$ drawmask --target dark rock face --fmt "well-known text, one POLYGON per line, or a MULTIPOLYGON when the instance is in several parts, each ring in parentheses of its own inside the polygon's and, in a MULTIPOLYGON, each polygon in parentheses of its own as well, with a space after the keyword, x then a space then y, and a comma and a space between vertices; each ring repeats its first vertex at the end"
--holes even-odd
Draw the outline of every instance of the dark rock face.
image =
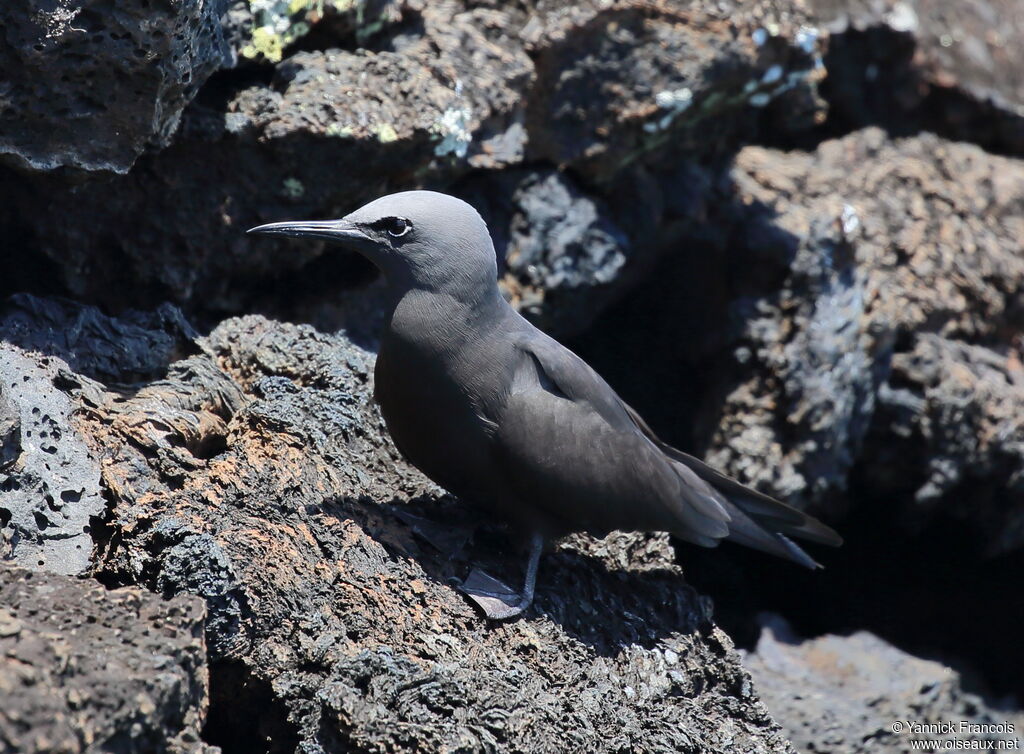
POLYGON ((0 572, 0 735, 5 750, 25 754, 75 753, 96 751, 181 753, 217 751, 200 740, 208 700, 208 683, 203 635, 203 602, 185 595, 168 601, 136 588, 109 591, 92 582, 1 565, 0 572))
MULTIPOLYGON (((788 499, 841 511, 849 475, 861 459, 865 438, 874 424, 880 393, 888 394, 894 359, 913 351, 916 339, 925 333, 990 349, 1012 362, 1017 349, 1010 341, 1021 325, 1024 262, 1019 253, 1024 176, 1018 161, 928 135, 894 141, 877 129, 868 129, 822 144, 812 153, 748 147, 738 153, 726 180, 716 180, 705 171, 685 180, 698 188, 696 200, 688 201, 676 246, 636 293, 638 304, 655 313, 638 322, 617 353, 594 355, 613 375, 617 364, 661 364, 666 372, 654 375, 633 399, 645 413, 666 415, 707 434, 687 436, 669 422, 663 431, 678 444, 704 446, 710 461, 745 481, 788 499), (680 402, 705 404, 696 414, 674 407, 680 402), (668 344, 675 346, 667 360, 651 359, 668 344)), ((594 326, 599 330, 614 330, 625 314, 613 311, 594 326)), ((886 447, 894 440, 884 430, 872 435, 872 448, 886 447)), ((1012 490, 1002 506, 1016 509, 1012 490)), ((998 516, 991 532, 1007 521, 998 516)))
POLYGON ((100 461, 87 438, 78 430, 73 416, 84 408, 94 407, 102 388, 94 379, 122 382, 160 375, 177 352, 188 350, 194 333, 177 309, 167 304, 152 314, 130 312, 120 319, 106 317, 93 308, 58 300, 45 300, 30 296, 12 296, 0 321, 0 413, 0 440, 4 443, 0 471, 0 544, 4 556, 22 565, 65 574, 80 574, 89 567, 92 546, 91 527, 98 523, 105 509, 100 477, 100 461))
POLYGON ((1000 691, 1018 693, 1017 676, 1002 669, 1019 663, 1011 637, 1021 601, 1000 575, 1020 568, 1021 439, 1019 381, 1022 271, 1020 251, 1024 181, 1019 161, 931 135, 894 139, 875 128, 820 143, 813 153, 749 147, 740 151, 724 181, 699 166, 685 185, 701 187, 681 217, 705 217, 702 224, 682 219, 678 243, 628 297, 601 316, 573 347, 600 370, 664 437, 757 486, 837 520, 848 543, 814 579, 804 579, 733 551, 681 553, 691 582, 716 599, 719 620, 741 642, 757 609, 784 610, 810 634, 865 626, 916 651, 936 649, 999 680, 1000 691), (976 633, 971 617, 991 602, 998 618, 976 633), (725 615, 743 603, 751 605, 742 621, 725 615), (963 606, 955 619, 944 615, 949 602, 963 606), (955 574, 937 568, 955 562, 955 574), (893 599, 913 608, 892 609, 893 599), (933 587, 946 583, 950 597, 933 587))
POLYGON ((552 170, 536 171, 505 170, 493 175, 477 176, 457 186, 457 192, 480 210, 492 234, 498 259, 504 261, 499 273, 500 282, 512 304, 548 332, 567 334, 583 331, 606 303, 622 294, 656 255, 649 238, 649 229, 637 228, 628 233, 617 222, 616 214, 628 221, 627 212, 615 213, 601 199, 581 190, 567 174, 552 170))
POLYGON ((155 378, 163 374, 168 364, 195 349, 193 341, 198 335, 177 308, 165 303, 152 312, 125 311, 117 318, 105 316, 97 308, 59 299, 44 299, 28 295, 14 295, 6 302, 0 320, 0 331, 5 342, 27 351, 54 356, 66 362, 68 370, 95 380, 124 383, 155 378))
POLYGON ((921 528, 939 514, 961 521, 985 542, 989 555, 1019 549, 1024 541, 1024 436, 1019 419, 1024 399, 1024 370, 1020 352, 974 346, 925 333, 915 340, 913 351, 894 356, 890 378, 879 396, 878 412, 864 461, 866 482, 877 490, 901 489, 909 492, 903 518, 909 529, 921 528))
POLYGON ((877 124, 901 135, 926 130, 940 133, 948 138, 971 141, 993 151, 1024 155, 1024 79, 1018 53, 1024 34, 1024 8, 1014 0, 963 0, 957 3, 932 0, 812 0, 810 4, 819 21, 832 33, 828 58, 829 80, 823 91, 834 110, 830 117, 849 128, 877 124))
POLYGON ((317 253, 315 245, 251 244, 240 232, 262 221, 341 214, 382 193, 419 184, 443 187, 471 168, 493 169, 539 159, 579 169, 595 180, 611 181, 627 163, 671 149, 726 151, 750 125, 748 106, 803 92, 817 76, 814 38, 797 40, 803 16, 793 8, 778 14, 772 2, 743 9, 686 9, 547 4, 538 9, 472 7, 449 3, 404 8, 402 23, 384 25, 369 50, 317 49, 294 53, 272 69, 243 68, 215 79, 184 117, 179 138, 159 155, 145 156, 128 176, 72 183, 62 176, 0 176, 0 194, 12 225, 25 228, 24 247, 57 262, 54 273, 67 293, 116 308, 169 300, 203 312, 232 313, 248 310, 254 290, 308 263, 317 253), (581 57, 577 51, 605 38, 611 50, 581 57), (47 206, 66 207, 62 223, 47 222, 47 206), (572 104, 594 92, 601 94, 584 110, 572 104), (700 138, 708 127, 722 135, 713 145, 700 138), (778 15, 775 37, 761 27, 778 15), (765 38, 760 46, 752 40, 759 29, 765 38))
POLYGON ((254 245, 244 238, 243 230, 264 221, 348 211, 392 187, 410 184, 434 162, 442 174, 448 162, 467 160, 470 131, 499 126, 521 94, 531 63, 521 50, 503 51, 461 17, 446 19, 452 25, 417 40, 401 52, 328 50, 298 53, 277 67, 270 83, 221 91, 228 104, 216 110, 197 105, 185 119, 180 140, 159 155, 144 160, 129 176, 104 181, 84 191, 57 178, 38 179, 27 194, 23 182, 11 198, 26 212, 45 195, 55 202, 62 197, 82 211, 81 221, 35 226, 35 245, 70 262, 60 268, 80 271, 63 281, 74 295, 120 307, 156 299, 189 302, 213 311, 239 311, 256 283, 297 268, 316 255, 316 247, 276 244, 254 245), (98 249, 117 248, 112 257, 98 249))
MULTIPOLYGON (((739 153, 732 178, 745 209, 739 218, 746 255, 770 263, 783 280, 770 294, 735 301, 745 319, 732 370, 744 375, 724 399, 709 458, 747 481, 767 486, 783 496, 822 502, 844 487, 875 414, 878 392, 889 378, 895 356, 912 349, 919 332, 967 342, 997 342, 1018 326, 1024 263, 1019 254, 1020 209, 1024 196, 1024 175, 1017 161, 991 156, 972 146, 949 143, 930 136, 892 142, 875 129, 822 145, 815 154, 787 154, 751 147, 739 153)), ((738 271, 736 286, 750 290, 763 282, 743 279, 745 270, 764 271, 752 264, 738 271)), ((1001 515, 992 525, 997 529, 1006 521, 1001 515)))
POLYGON ((54 357, 41 358, 7 343, 0 343, 0 400, 5 418, 3 444, 4 465, 0 469, 0 554, 25 566, 42 568, 56 573, 76 574, 88 569, 92 543, 90 527, 104 511, 98 460, 90 450, 85 439, 73 426, 71 416, 79 406, 54 384, 73 379, 65 363, 54 357))
POLYGON ((915 658, 869 633, 859 632, 849 636, 832 636, 800 641, 777 616, 769 618, 754 653, 745 654, 744 661, 769 709, 782 723, 795 747, 801 751, 837 751, 869 754, 922 750, 912 742, 936 742, 933 746, 951 749, 1013 749, 1019 747, 1024 729, 1024 716, 987 707, 981 698, 963 691, 958 674, 937 662, 915 658))
POLYGON ((650 4, 607 4, 588 2, 566 6, 554 3, 523 31, 537 65, 537 80, 527 107, 531 155, 559 165, 570 164, 594 179, 611 179, 623 165, 681 135, 696 151, 709 152, 728 146, 730 133, 742 128, 745 104, 761 108, 774 98, 816 79, 814 41, 805 37, 807 17, 798 3, 775 9, 770 3, 726 3, 713 10, 684 3, 650 4), (719 140, 709 145, 704 137, 708 127, 715 127, 719 140), (772 26, 774 35, 763 27, 772 26))
POLYGON ((145 149, 167 147, 179 123, 181 113, 210 74, 230 60, 219 21, 225 6, 224 1, 180 0, 153 4, 145 0, 120 1, 114 9, 105 2, 61 0, 41 6, 21 0, 14 0, 0 8, 0 62, 5 78, 0 96, 0 152, 19 167, 46 171, 61 167, 126 173, 145 149))
MULTIPOLYGON (((560 290, 597 289, 606 288, 619 275, 631 251, 629 240, 624 232, 609 221, 594 202, 583 196, 555 173, 543 178, 528 179, 516 189, 511 198, 516 208, 509 231, 509 244, 502 255, 508 271, 525 289, 545 294, 550 292, 557 296, 560 290)), ((596 309, 577 302, 572 309, 590 311, 596 309)), ((532 305, 523 300, 519 305, 528 312, 532 305)), ((550 311, 549 316, 556 318, 557 314, 550 311)), ((567 326, 553 328, 565 331, 567 326)))

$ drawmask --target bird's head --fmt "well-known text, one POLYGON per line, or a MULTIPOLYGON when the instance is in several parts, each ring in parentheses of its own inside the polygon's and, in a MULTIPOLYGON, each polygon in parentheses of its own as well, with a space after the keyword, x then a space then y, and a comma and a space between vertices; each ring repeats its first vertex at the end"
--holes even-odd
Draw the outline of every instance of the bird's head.
POLYGON ((496 284, 496 263, 494 249, 484 221, 470 205, 452 196, 430 191, 408 191, 384 196, 369 203, 338 220, 279 222, 251 228, 248 233, 323 239, 361 253, 380 269, 391 284, 401 290, 416 288, 435 291, 479 290, 482 285, 492 289, 496 284))

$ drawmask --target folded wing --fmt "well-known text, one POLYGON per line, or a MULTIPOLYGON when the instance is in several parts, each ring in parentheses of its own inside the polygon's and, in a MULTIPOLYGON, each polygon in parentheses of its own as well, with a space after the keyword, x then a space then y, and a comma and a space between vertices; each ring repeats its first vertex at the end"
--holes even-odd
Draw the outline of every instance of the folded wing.
POLYGON ((665 444, 592 368, 562 345, 535 330, 517 339, 518 360, 512 385, 496 418, 495 449, 509 474, 509 483, 554 522, 564 517, 567 531, 581 527, 598 534, 613 530, 664 530, 699 545, 714 546, 726 539, 813 567, 818 565, 788 537, 838 546, 842 539, 829 527, 796 509, 746 487, 693 457, 665 444))

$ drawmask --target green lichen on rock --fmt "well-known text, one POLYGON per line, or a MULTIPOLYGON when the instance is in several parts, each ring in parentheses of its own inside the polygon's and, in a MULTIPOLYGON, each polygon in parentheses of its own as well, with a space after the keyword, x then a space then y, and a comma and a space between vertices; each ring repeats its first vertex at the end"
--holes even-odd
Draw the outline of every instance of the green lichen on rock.
POLYGON ((251 59, 261 59, 275 63, 281 61, 285 47, 304 35, 309 31, 310 25, 308 19, 312 11, 316 11, 318 3, 314 0, 248 0, 253 19, 253 25, 250 43, 241 49, 241 56, 251 59))
POLYGON ((283 194, 290 199, 300 199, 305 193, 305 187, 297 178, 289 177, 284 180, 283 185, 283 194))
POLYGON ((328 10, 338 13, 355 12, 357 25, 361 27, 363 23, 363 0, 248 0, 253 19, 253 24, 250 42, 241 49, 240 53, 245 58, 275 63, 281 61, 285 48, 309 32, 313 24, 320 20, 328 10))
POLYGON ((379 141, 383 144, 394 142, 399 138, 397 133, 392 125, 385 123, 381 123, 373 126, 371 130, 375 133, 379 141))
POLYGON ((472 141, 472 131, 470 127, 472 116, 472 112, 466 105, 456 107, 449 107, 444 112, 434 123, 430 130, 439 138, 434 150, 435 155, 441 157, 448 155, 452 155, 458 158, 464 158, 472 141))
POLYGON ((329 136, 339 138, 349 138, 353 136, 355 130, 349 125, 343 125, 339 123, 332 123, 327 128, 325 133, 329 136))
MULTIPOLYGON (((730 110, 737 110, 747 106, 762 108, 787 92, 801 86, 807 86, 815 90, 825 71, 821 48, 822 31, 814 27, 802 25, 787 44, 801 56, 788 63, 773 63, 740 86, 733 82, 723 87, 696 93, 688 86, 658 91, 655 95, 654 117, 643 123, 644 138, 636 149, 626 154, 621 164, 622 168, 638 157, 662 147, 677 132, 687 130, 694 131, 702 125, 722 116, 730 110)), ((776 24, 768 24, 753 31, 752 42, 759 48, 781 33, 776 24)))

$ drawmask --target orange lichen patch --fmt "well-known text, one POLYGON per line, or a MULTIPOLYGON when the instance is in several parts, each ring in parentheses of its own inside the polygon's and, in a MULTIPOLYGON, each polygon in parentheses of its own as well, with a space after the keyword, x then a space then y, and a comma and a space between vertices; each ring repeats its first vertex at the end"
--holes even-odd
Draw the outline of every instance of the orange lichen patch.
POLYGON ((366 541, 366 535, 364 530, 355 522, 351 520, 346 520, 343 522, 343 533, 342 535, 344 543, 349 546, 353 546, 366 541))
POLYGON ((290 545, 291 543, 255 530, 223 532, 218 538, 227 552, 235 553, 233 560, 238 568, 248 575, 249 579, 270 584, 276 589, 290 590, 299 588, 304 580, 301 566, 307 562, 306 557, 290 545))
POLYGON ((226 454, 210 460, 205 469, 203 475, 196 475, 201 478, 215 480, 233 481, 237 483, 239 474, 242 469, 236 454, 233 452, 230 454, 226 454))
POLYGON ((409 619, 416 623, 423 623, 423 614, 422 605, 416 601, 411 603, 407 603, 405 608, 409 619))
POLYGON ((196 491, 203 500, 212 506, 217 507, 223 503, 223 497, 215 485, 206 485, 201 489, 196 491))
MULTIPOLYGON (((336 604, 343 605, 347 608, 359 605, 364 605, 368 602, 375 603, 380 601, 374 594, 370 593, 365 589, 353 583, 342 580, 332 585, 332 589, 336 604)), ((340 575, 349 569, 343 567, 342 564, 338 564, 338 569, 340 575)))
POLYGON ((235 451, 240 457, 241 461, 258 473, 266 470, 268 464, 283 464, 285 468, 302 465, 302 453, 300 449, 292 445, 282 442, 279 437, 268 443, 265 437, 251 433, 242 436, 242 442, 236 445, 235 451))
POLYGON ((190 530, 198 532, 211 532, 215 531, 214 523, 209 520, 208 511, 204 509, 197 508, 188 501, 182 500, 176 500, 170 511, 172 515, 182 521, 190 530))
POLYGON ((304 538, 306 542, 312 546, 317 546, 317 541, 308 527, 305 523, 300 523, 297 527, 297 532, 304 538))
POLYGON ((313 575, 317 578, 330 582, 338 575, 339 569, 336 563, 321 560, 313 563, 313 575))
POLYGON ((251 527, 253 528, 235 528, 223 532, 221 536, 227 541, 232 541, 243 542, 249 545, 257 544, 262 545, 264 549, 269 549, 275 546, 279 539, 262 528, 251 527))

